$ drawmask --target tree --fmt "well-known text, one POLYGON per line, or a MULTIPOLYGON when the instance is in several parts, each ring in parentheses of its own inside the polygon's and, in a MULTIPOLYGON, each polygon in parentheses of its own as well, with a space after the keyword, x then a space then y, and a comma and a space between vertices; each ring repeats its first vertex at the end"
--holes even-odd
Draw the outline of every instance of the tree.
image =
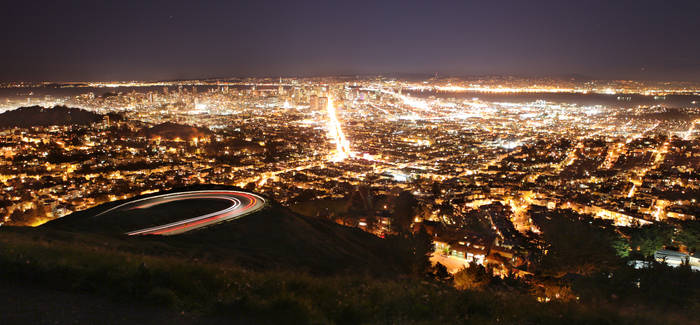
POLYGON ((425 274, 431 266, 429 258, 430 254, 434 251, 434 247, 430 236, 422 226, 421 229, 411 237, 413 256, 413 273, 417 275, 425 274))
POLYGON ((567 273, 588 274, 598 270, 619 264, 619 258, 613 244, 618 237, 612 229, 600 227, 585 217, 570 210, 555 210, 553 211, 532 212, 533 221, 542 231, 542 238, 547 245, 547 252, 542 257, 540 265, 543 271, 550 272, 554 275, 563 275, 567 273))
POLYGON ((618 256, 622 258, 626 258, 629 256, 631 248, 630 247, 629 243, 623 238, 618 238, 617 240, 613 241, 612 246, 615 250, 617 255, 618 256))
POLYGON ((266 142, 265 143, 265 149, 263 155, 263 162, 268 163, 273 163, 277 161, 278 160, 279 150, 279 146, 277 142, 273 141, 268 141, 266 142))
POLYGON ((651 257, 654 253, 665 245, 670 243, 673 233, 673 229, 667 225, 657 224, 653 224, 647 225, 632 230, 630 236, 630 243, 632 247, 636 249, 645 257, 651 257))
POLYGON ((495 234, 489 223, 483 211, 472 210, 468 212, 462 218, 458 219, 459 224, 471 232, 480 234, 485 236, 489 236, 495 234))
POLYGON ((449 255, 451 251, 451 249, 450 245, 445 245, 442 250, 441 252, 445 255, 449 255))
POLYGON ((392 225, 397 233, 407 233, 415 215, 415 211, 418 206, 418 202, 410 191, 402 191, 396 199, 394 206, 392 219, 392 225))
POLYGON ((248 182, 244 187, 245 190, 251 192, 252 192, 256 189, 256 185, 255 182, 248 182))
POLYGON ((429 257, 433 250, 433 245, 430 236, 423 229, 415 234, 409 232, 395 235, 390 235, 385 238, 387 245, 390 246, 396 257, 405 268, 406 272, 418 276, 424 275, 429 271, 430 267, 429 257))
POLYGON ((434 197, 438 197, 442 196, 440 185, 438 182, 433 182, 431 186, 431 193, 432 193, 434 197))
POLYGON ((473 290, 482 288, 490 282, 492 277, 489 275, 484 267, 473 262, 472 262, 469 267, 464 267, 457 272, 454 276, 454 284, 457 289, 462 290, 473 290))
POLYGON ((453 217, 455 212, 453 206, 450 202, 444 201, 439 207, 440 215, 444 217, 453 217))
POLYGON ((379 221, 377 217, 373 214, 370 214, 365 217, 366 225, 366 226, 369 231, 373 231, 378 229, 379 221))
POLYGON ((451 276, 446 267, 442 264, 438 262, 435 266, 434 268, 435 270, 434 274, 437 278, 442 279, 448 278, 451 276))
POLYGON ((682 223, 681 230, 674 239, 687 247, 688 251, 693 252, 697 252, 700 245, 700 220, 692 220, 690 221, 686 221, 682 223))
POLYGON ((37 202, 33 202, 32 204, 34 207, 30 209, 22 211, 16 208, 10 216, 8 223, 9 225, 18 226, 30 226, 37 223, 38 221, 45 220, 47 212, 45 207, 41 203, 37 202))

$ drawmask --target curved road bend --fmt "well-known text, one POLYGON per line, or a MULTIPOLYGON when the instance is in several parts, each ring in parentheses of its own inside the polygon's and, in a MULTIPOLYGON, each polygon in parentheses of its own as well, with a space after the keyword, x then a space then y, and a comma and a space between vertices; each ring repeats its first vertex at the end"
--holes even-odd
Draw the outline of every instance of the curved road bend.
POLYGON ((140 199, 128 202, 109 209, 94 216, 96 217, 110 212, 137 209, 145 209, 162 204, 178 201, 197 199, 214 199, 230 201, 231 205, 225 209, 199 216, 157 226, 131 231, 126 234, 131 235, 174 235, 179 234, 222 222, 237 219, 249 213, 259 210, 265 206, 265 200, 261 197, 251 193, 228 190, 200 190, 163 194, 140 199))

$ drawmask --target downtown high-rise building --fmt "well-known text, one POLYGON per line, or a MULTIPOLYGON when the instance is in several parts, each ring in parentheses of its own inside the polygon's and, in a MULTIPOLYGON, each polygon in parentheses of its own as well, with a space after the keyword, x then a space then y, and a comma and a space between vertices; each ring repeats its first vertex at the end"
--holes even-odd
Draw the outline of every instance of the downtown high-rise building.
POLYGON ((326 108, 328 105, 328 97, 324 97, 326 96, 322 97, 318 97, 318 101, 317 108, 320 109, 326 109, 326 108))
POLYGON ((310 109, 314 110, 318 109, 318 96, 316 95, 310 95, 309 100, 309 105, 310 109))

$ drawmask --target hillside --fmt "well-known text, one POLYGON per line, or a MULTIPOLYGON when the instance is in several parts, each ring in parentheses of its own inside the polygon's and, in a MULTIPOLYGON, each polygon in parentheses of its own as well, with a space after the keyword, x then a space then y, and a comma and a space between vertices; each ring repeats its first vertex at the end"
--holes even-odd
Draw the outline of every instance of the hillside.
MULTIPOLYGON (((326 274, 355 272, 382 275, 394 274, 408 268, 392 257, 392 250, 382 239, 358 229, 342 226, 327 220, 301 216, 271 201, 268 207, 242 218, 175 236, 149 236, 127 237, 122 233, 165 220, 173 215, 192 213, 207 213, 211 203, 192 201, 192 206, 186 206, 187 201, 175 205, 169 204, 147 209, 129 210, 121 216, 114 215, 107 218, 93 218, 93 216, 123 202, 117 201, 73 214, 44 224, 39 228, 98 234, 125 241, 139 249, 147 251, 154 249, 168 255, 188 255, 213 261, 230 263, 256 268, 290 268, 326 274)), ((224 186, 187 187, 191 189, 236 189, 224 186)))
MULTIPOLYGON (((63 231, 46 227, 32 228, 1 227, 0 235, 0 318, 11 323, 92 323, 96 321, 106 324, 132 323, 147 324, 309 324, 416 324, 565 324, 677 324, 688 323, 693 314, 682 315, 653 308, 642 309, 612 305, 606 302, 586 304, 553 302, 540 304, 531 296, 515 291, 457 291, 451 284, 432 280, 402 277, 378 278, 360 273, 339 274, 326 276, 281 267, 253 270, 188 255, 166 254, 169 245, 141 238, 118 238, 95 234, 63 231)), ((200 250, 213 248, 198 246, 200 250)))
MULTIPOLYGON (((167 323, 327 323, 346 324, 369 323, 453 323, 558 324, 562 323, 659 324, 687 323, 697 306, 687 305, 688 314, 652 302, 636 307, 622 296, 611 296, 610 292, 621 293, 619 288, 609 292, 599 285, 600 279, 583 279, 584 290, 580 300, 539 303, 532 292, 540 289, 512 279, 489 278, 488 284, 457 290, 456 283, 471 283, 469 278, 446 278, 431 274, 414 275, 399 257, 402 253, 388 240, 325 220, 300 216, 270 200, 265 207, 240 218, 173 236, 129 236, 122 234, 134 227, 172 221, 184 215, 204 213, 221 208, 209 201, 193 199, 175 204, 163 204, 94 216, 123 202, 117 201, 75 213, 36 228, 0 227, 0 287, 9 288, 0 293, 0 309, 4 318, 22 323, 33 323, 48 319, 93 321, 103 315, 114 318, 114 322, 167 323), (85 301, 95 301, 95 308, 85 308, 85 301), (21 300, 21 308, 10 305, 21 300)), ((241 190, 229 186, 208 185, 177 189, 170 192, 210 189, 241 190)), ((679 269, 671 278, 693 286, 692 276, 679 269)), ((644 289, 647 276, 661 277, 658 268, 641 274, 644 289)), ((659 297, 658 292, 651 291, 649 297, 659 297)), ((130 200, 159 195, 155 193, 130 200)), ((639 279, 635 272, 629 278, 639 279)))
POLYGON ((159 137, 167 139, 174 139, 178 138, 183 139, 189 139, 199 137, 209 136, 213 133, 205 128, 179 124, 170 122, 160 124, 139 131, 140 135, 151 138, 159 137))
POLYGON ((22 127, 24 128, 42 126, 61 125, 88 125, 102 120, 104 116, 81 109, 63 106, 55 106, 52 108, 46 108, 39 106, 32 106, 30 107, 22 107, 0 114, 0 127, 22 127))
POLYGON ((300 216, 274 203, 274 205, 258 213, 234 221, 173 237, 173 242, 191 245, 197 243, 211 248, 208 253, 218 257, 231 256, 243 265, 257 267, 272 266, 276 268, 284 268, 290 266, 296 266, 312 272, 325 274, 354 272, 387 275, 400 273, 403 268, 398 261, 393 259, 391 249, 379 238, 355 228, 341 226, 327 220, 300 216))

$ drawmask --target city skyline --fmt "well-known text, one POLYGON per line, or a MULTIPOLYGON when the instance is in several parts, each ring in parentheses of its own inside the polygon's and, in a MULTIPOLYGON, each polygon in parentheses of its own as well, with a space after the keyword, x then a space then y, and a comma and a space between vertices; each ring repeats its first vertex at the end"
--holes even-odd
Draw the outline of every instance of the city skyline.
POLYGON ((2 3, 0 19, 0 154, 0 324, 70 323, 159 324, 259 323, 264 324, 695 324, 700 307, 700 44, 699 1, 516 1, 420 0, 352 1, 39 1, 2 3))

